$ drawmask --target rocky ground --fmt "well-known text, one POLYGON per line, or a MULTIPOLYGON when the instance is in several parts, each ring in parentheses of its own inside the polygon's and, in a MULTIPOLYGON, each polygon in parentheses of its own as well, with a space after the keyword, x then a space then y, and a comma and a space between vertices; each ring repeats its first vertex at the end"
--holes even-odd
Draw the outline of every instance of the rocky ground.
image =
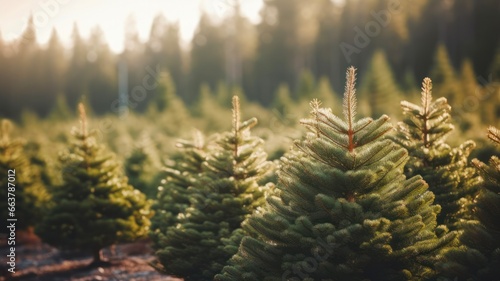
POLYGON ((151 249, 148 241, 143 241, 134 243, 117 245, 114 249, 108 248, 103 251, 104 256, 109 262, 100 266, 89 266, 92 260, 89 256, 72 253, 63 253, 54 248, 42 243, 35 237, 24 237, 24 243, 20 243, 16 248, 16 273, 12 275, 7 271, 6 261, 7 249, 5 241, 0 241, 0 250, 1 254, 0 259, 0 281, 20 280, 25 281, 97 281, 101 280, 114 281, 155 281, 159 280, 168 281, 180 281, 182 280, 161 275, 157 272, 148 264, 154 260, 151 249))

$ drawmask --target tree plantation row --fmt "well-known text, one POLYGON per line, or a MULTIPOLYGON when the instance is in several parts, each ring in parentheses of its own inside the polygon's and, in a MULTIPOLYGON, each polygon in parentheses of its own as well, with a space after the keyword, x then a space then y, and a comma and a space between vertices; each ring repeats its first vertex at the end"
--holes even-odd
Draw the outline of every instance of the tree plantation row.
MULTIPOLYGON (((41 151, 51 149, 12 137, 12 123, 6 120, 1 123, 0 163, 2 186, 7 187, 7 170, 16 169, 16 216, 19 228, 33 228, 42 241, 63 250, 86 252, 93 255, 95 265, 104 263, 100 250, 111 245, 144 237, 151 238, 156 257, 153 267, 164 274, 191 280, 253 280, 498 280, 500 273, 500 161, 497 148, 482 151, 489 154, 486 162, 470 157, 479 148, 473 140, 451 142, 448 137, 462 134, 453 124, 452 109, 445 97, 433 97, 432 80, 428 78, 423 79, 419 103, 402 101, 399 111, 400 122, 395 123, 383 112, 376 118, 360 116, 357 108, 368 102, 356 98, 356 70, 352 67, 347 69, 343 101, 337 103, 333 94, 322 95, 312 94, 309 104, 310 115, 300 119, 301 130, 287 131, 293 135, 290 143, 275 135, 285 132, 290 120, 280 119, 280 124, 259 132, 256 117, 242 118, 246 113, 266 118, 250 103, 233 95, 231 119, 217 112, 214 99, 209 93, 199 110, 228 125, 231 129, 206 136, 197 130, 190 140, 176 141, 176 152, 161 160, 161 172, 157 173, 147 150, 161 145, 146 144, 135 148, 123 162, 103 144, 102 133, 113 133, 111 127, 121 127, 120 119, 106 129, 95 125, 87 115, 85 105, 79 104, 80 122, 68 138, 53 131, 45 131, 64 144, 58 156, 58 165, 45 165, 41 151), (323 102, 337 105, 331 108, 323 106, 323 102), (279 152, 284 143, 291 146, 279 152), (275 158, 265 151, 276 152, 275 158), (268 142, 281 142, 277 147, 268 142)), ((186 124, 182 119, 189 114, 175 95, 168 94, 163 101, 168 118, 157 112, 155 123, 137 123, 144 127, 163 128, 161 133, 181 132, 176 127, 192 126, 199 123, 186 124)), ((490 126, 484 133, 494 146, 500 144, 500 130, 490 126)), ((283 117, 290 113, 285 102, 276 104, 283 117)), ((7 217, 8 207, 4 199, 0 204, 2 219, 7 217)), ((165 93, 172 93, 172 83, 161 83, 165 93)), ((280 100, 286 100, 287 94, 283 89, 280 100)), ((26 126, 27 134, 36 128, 26 126)), ((374 110, 378 104, 367 103, 374 110)), ((8 192, 2 187, 2 196, 8 192)))

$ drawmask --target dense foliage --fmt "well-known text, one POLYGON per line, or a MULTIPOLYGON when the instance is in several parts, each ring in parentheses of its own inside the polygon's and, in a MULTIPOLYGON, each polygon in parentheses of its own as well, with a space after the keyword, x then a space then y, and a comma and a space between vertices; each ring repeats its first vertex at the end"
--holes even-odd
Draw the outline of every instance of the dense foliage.
POLYGON ((475 168, 469 165, 469 156, 476 145, 473 141, 469 140, 454 148, 447 143, 447 137, 454 128, 451 122, 451 109, 445 98, 441 97, 435 100, 432 99, 432 82, 430 78, 425 78, 422 84, 421 104, 417 105, 406 101, 401 103, 404 115, 403 121, 398 124, 398 133, 394 140, 403 147, 408 150, 410 157, 405 166, 405 175, 409 177, 420 175, 429 185, 429 189, 436 195, 435 203, 440 205, 442 209, 438 216, 438 224, 445 224, 450 228, 456 229, 457 222, 469 215, 465 208, 473 201, 476 195, 477 186, 480 181, 475 168))
MULTIPOLYGON (((492 156, 488 164, 474 158, 473 163, 479 171, 484 180, 481 186, 480 193, 471 209, 474 220, 469 221, 463 225, 464 231, 460 239, 464 246, 454 249, 447 254, 447 260, 442 266, 447 276, 456 280, 496 280, 500 274, 500 160, 498 156, 492 156)), ((490 126, 488 130, 488 136, 496 145, 500 145, 500 130, 490 126)))
POLYGON ((304 139, 296 141, 296 150, 282 159, 276 194, 267 197, 267 205, 245 222, 244 229, 250 234, 242 240, 239 250, 216 280, 325 280, 333 277, 337 280, 423 280, 437 275, 433 264, 440 259, 441 253, 454 244, 456 233, 449 233, 446 227, 436 223, 436 217, 440 210, 439 205, 433 205, 434 196, 421 176, 406 178, 403 173, 403 168, 408 159, 408 152, 384 136, 393 129, 386 114, 375 120, 368 118, 356 120, 355 69, 351 67, 348 71, 343 104, 343 119, 333 115, 330 109, 322 108, 317 100, 312 100, 312 117, 301 121, 309 131, 304 139))
POLYGON ((266 191, 269 187, 260 185, 259 182, 272 167, 272 163, 266 160, 267 156, 262 147, 263 140, 250 134, 250 129, 256 125, 257 120, 253 118, 245 122, 240 122, 240 107, 237 95, 233 99, 233 130, 220 135, 203 157, 199 157, 203 147, 201 143, 187 150, 184 159, 178 162, 179 168, 175 170, 171 168, 167 169, 168 177, 159 198, 157 209, 171 209, 175 206, 176 210, 158 212, 152 235, 155 242, 156 253, 163 272, 175 276, 181 277, 188 281, 211 280, 215 274, 219 273, 228 260, 236 252, 243 234, 241 224, 255 209, 263 204, 266 191))
POLYGON ((36 233, 47 243, 63 249, 85 251, 93 254, 94 262, 98 263, 102 261, 101 249, 118 242, 129 241, 147 234, 151 213, 149 209, 149 203, 143 194, 128 184, 127 178, 122 175, 119 164, 109 152, 101 145, 96 142, 95 131, 88 132, 84 107, 80 103, 80 129, 73 129, 73 141, 67 151, 60 155, 62 184, 53 188, 52 193, 52 198, 54 205, 43 218, 36 228, 36 233))
MULTIPOLYGON (((25 230, 31 227, 43 217, 46 206, 50 198, 42 179, 42 175, 36 164, 27 153, 25 149, 25 141, 20 139, 15 139, 11 137, 12 123, 7 120, 2 120, 0 130, 0 172, 2 176, 0 180, 1 187, 1 196, 3 199, 0 203, 0 214, 2 218, 9 219, 17 219, 16 226, 17 230, 25 230)), ((0 233, 7 233, 9 229, 3 228, 0 233)))

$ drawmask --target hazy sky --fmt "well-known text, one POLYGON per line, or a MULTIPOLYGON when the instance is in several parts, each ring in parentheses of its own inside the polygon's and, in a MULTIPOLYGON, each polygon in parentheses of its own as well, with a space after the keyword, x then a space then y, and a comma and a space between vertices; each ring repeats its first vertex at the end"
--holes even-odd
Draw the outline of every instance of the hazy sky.
MULTIPOLYGON (((64 44, 69 44, 73 23, 77 23, 81 34, 87 38, 92 28, 98 25, 103 29, 107 41, 113 51, 120 51, 123 46, 124 28, 127 17, 132 16, 136 23, 141 39, 145 40, 149 35, 150 26, 154 17, 159 13, 163 13, 169 21, 179 21, 182 39, 186 42, 190 39, 197 25, 202 7, 217 18, 222 18, 229 13, 236 0, 0 0, 0 35, 4 40, 9 41, 19 37, 26 25, 29 15, 33 14, 39 43, 46 43, 54 26, 64 44)), ((254 22, 259 21, 259 11, 262 6, 262 0, 240 0, 243 13, 254 22)))

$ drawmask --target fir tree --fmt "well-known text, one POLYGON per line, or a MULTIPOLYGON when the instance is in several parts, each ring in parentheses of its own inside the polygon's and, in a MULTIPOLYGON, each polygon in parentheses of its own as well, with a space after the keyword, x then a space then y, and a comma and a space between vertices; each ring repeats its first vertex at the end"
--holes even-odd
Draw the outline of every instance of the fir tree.
POLYGON ((235 95, 233 99, 233 131, 222 134, 208 154, 199 177, 193 182, 190 205, 183 214, 179 214, 179 223, 175 226, 168 228, 164 238, 160 241, 161 247, 156 253, 165 273, 183 278, 187 281, 196 280, 212 280, 215 274, 219 273, 230 257, 236 253, 239 242, 243 234, 240 229, 242 221, 264 202, 265 187, 258 184, 259 180, 271 169, 271 163, 266 160, 266 154, 262 148, 262 139, 250 135, 250 129, 258 123, 255 117, 241 124, 238 99, 235 95))
POLYGON ((207 150, 210 146, 210 142, 205 140, 204 136, 198 131, 196 131, 192 141, 181 140, 177 143, 176 147, 180 149, 181 153, 179 157, 177 157, 163 169, 162 174, 164 176, 158 189, 157 200, 152 207, 155 213, 151 221, 152 222, 150 235, 153 240, 153 247, 158 250, 163 248, 163 240, 166 236, 168 227, 174 226, 179 222, 178 215, 184 213, 185 209, 190 205, 190 196, 191 190, 188 188, 192 187, 202 171, 202 166, 206 158, 207 150))
POLYGON ((200 94, 198 100, 193 110, 193 115, 197 117, 202 118, 206 123, 206 127, 208 131, 213 131, 221 129, 230 117, 230 113, 228 109, 224 108, 218 104, 216 98, 211 91, 208 84, 202 84, 200 88, 200 94))
POLYGON ((310 100, 314 95, 316 88, 316 82, 314 77, 311 71, 307 70, 306 70, 301 73, 299 80, 297 92, 296 96, 298 101, 310 100))
MULTIPOLYGON (((454 249, 447 253, 447 262, 441 265, 446 276, 451 280, 498 280, 500 273, 500 158, 497 156, 492 156, 488 165, 476 159, 472 161, 479 171, 484 180, 481 185, 480 193, 475 202, 472 209, 474 219, 464 224, 464 232, 459 239, 465 247, 454 249)), ((500 144, 500 130, 490 126, 488 130, 488 138, 498 145, 500 144)))
MULTIPOLYGON (((323 105, 333 109, 331 110, 334 110, 340 108, 341 106, 340 107, 341 102, 340 102, 336 92, 334 92, 329 81, 327 77, 325 76, 320 79, 318 85, 316 92, 317 92, 316 98, 321 101, 323 105)), ((335 111, 332 113, 337 114, 341 112, 335 112, 335 111)))
POLYGON ((148 150, 148 146, 151 145, 148 141, 145 141, 140 143, 135 147, 130 155, 126 158, 124 166, 126 176, 128 177, 129 184, 140 191, 144 194, 149 198, 156 198, 156 188, 153 182, 154 175, 152 172, 155 168, 152 159, 151 154, 148 150))
POLYGON ((383 114, 387 114, 392 117, 399 116, 399 112, 397 110, 397 102, 401 100, 402 95, 395 81, 389 64, 385 55, 382 51, 376 51, 373 56, 366 75, 363 80, 360 92, 361 105, 361 109, 365 114, 375 118, 377 118, 383 114))
POLYGON ((407 151, 383 136, 393 129, 386 114, 375 120, 368 118, 355 121, 356 103, 354 90, 355 70, 352 66, 347 73, 347 82, 343 105, 344 121, 332 114, 329 109, 320 108, 317 99, 312 102, 312 118, 301 121, 310 131, 305 139, 296 142, 297 149, 285 158, 278 173, 277 193, 268 197, 266 206, 247 220, 243 227, 250 235, 243 238, 237 253, 216 280, 420 280, 434 275, 433 264, 443 249, 454 240, 455 233, 447 233, 446 227, 436 225, 436 215, 441 207, 432 204, 434 197, 421 177, 405 178, 402 168, 408 159, 407 151))
POLYGON ((48 212, 36 229, 37 234, 48 244, 64 249, 90 252, 93 256, 95 265, 102 262, 101 249, 118 242, 129 241, 146 234, 148 230, 150 213, 149 204, 144 195, 128 184, 127 178, 121 175, 120 168, 113 155, 109 153, 101 146, 96 143, 95 132, 87 132, 87 121, 84 107, 81 103, 79 107, 81 128, 73 130, 74 141, 66 153, 61 154, 62 174, 63 183, 53 189, 52 197, 55 204, 48 212))
MULTIPOLYGON (((6 219, 8 218, 17 219, 16 225, 16 229, 21 230, 25 230, 35 225, 42 217, 45 206, 50 198, 43 184, 39 173, 29 157, 23 149, 24 141, 20 139, 11 139, 10 135, 12 127, 12 123, 5 119, 1 121, 0 136, 0 171, 4 176, 0 179, 1 187, 1 196, 3 200, 0 204, 1 211, 0 212, 2 218, 6 219)), ((7 233, 7 229, 3 227, 0 233, 7 233)))
POLYGON ((274 100, 271 106, 275 110, 282 115, 285 115, 291 112, 294 106, 294 102, 291 96, 290 91, 288 85, 283 83, 278 88, 277 92, 276 92, 274 100))
POLYGON ((59 94, 57 97, 55 106, 54 107, 50 113, 49 118, 55 120, 68 120, 72 118, 73 116, 69 107, 66 101, 64 94, 59 94))
POLYGON ((431 77, 433 77, 434 87, 434 92, 437 96, 444 97, 448 99, 449 103, 452 107, 456 107, 462 103, 464 98, 463 93, 454 68, 451 64, 447 51, 445 46, 441 44, 438 47, 434 59, 434 65, 431 71, 431 77))
MULTIPOLYGON (((180 124, 184 124, 190 121, 190 114, 183 101, 176 93, 176 87, 171 75, 167 72, 162 72, 158 78, 158 85, 155 98, 150 106, 149 111, 150 113, 155 110, 161 113, 163 119, 161 123, 168 134, 178 133, 180 124)), ((159 117, 152 114, 155 119, 159 117)))
POLYGON ((167 72, 161 72, 157 78, 158 80, 158 86, 156 89, 155 97, 153 101, 153 105, 160 113, 168 109, 166 108, 172 107, 172 100, 176 98, 176 87, 174 82, 171 77, 171 75, 167 72))
POLYGON ((216 94, 216 98, 217 102, 221 107, 228 108, 230 107, 232 100, 231 92, 227 84, 222 82, 218 82, 217 85, 216 94))
POLYGON ((405 118, 398 125, 398 135, 393 139, 403 147, 408 150, 410 157, 405 167, 405 176, 412 177, 420 174, 429 185, 429 190, 435 194, 435 203, 440 205, 442 209, 437 218, 438 224, 446 224, 449 228, 456 229, 456 224, 468 214, 463 207, 471 203, 477 191, 477 185, 479 181, 476 171, 473 167, 468 166, 469 156, 476 145, 473 141, 466 141, 458 147, 452 148, 447 142, 447 138, 450 132, 454 130, 450 114, 451 108, 448 104, 446 98, 442 97, 435 100, 432 99, 432 80, 426 77, 422 82, 421 105, 413 104, 404 100, 401 104, 405 118))
POLYGON ((461 68, 460 79, 462 92, 464 95, 464 99, 461 103, 457 104, 457 109, 461 111, 459 111, 460 116, 459 123, 461 131, 465 132, 472 128, 481 123, 480 119, 473 104, 467 103, 465 97, 476 97, 481 95, 477 92, 481 90, 476 80, 476 76, 474 70, 472 62, 467 58, 462 64, 461 68))

